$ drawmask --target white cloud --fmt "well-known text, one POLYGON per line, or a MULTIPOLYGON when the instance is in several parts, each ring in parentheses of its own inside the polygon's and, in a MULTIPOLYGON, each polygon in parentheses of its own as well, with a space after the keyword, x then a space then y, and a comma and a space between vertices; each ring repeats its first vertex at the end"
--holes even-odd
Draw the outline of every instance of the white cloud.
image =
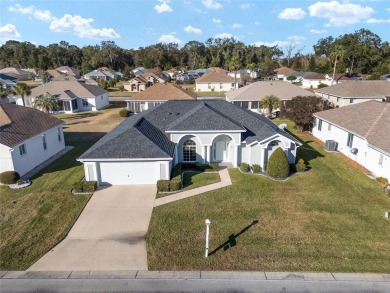
POLYGON ((370 18, 372 19, 368 19, 367 22, 368 23, 372 24, 379 23, 390 23, 390 19, 378 19, 370 18))
POLYGON ((306 40, 306 37, 295 35, 291 36, 290 37, 289 35, 288 40, 292 40, 298 42, 304 40, 306 40))
POLYGON ((243 25, 238 23, 236 23, 232 25, 232 27, 233 29, 237 29, 243 27, 243 25))
POLYGON ((328 31, 324 30, 311 29, 310 32, 314 34, 322 34, 327 32, 328 31))
POLYGON ((197 28, 195 28, 190 25, 186 26, 188 27, 184 27, 184 31, 191 33, 198 34, 198 35, 202 34, 202 30, 197 28))
POLYGON ((222 8, 222 5, 218 2, 214 0, 203 0, 202 3, 206 8, 211 9, 218 9, 222 8))
POLYGON ((154 8, 154 9, 157 13, 172 12, 172 8, 167 4, 171 1, 167 0, 157 0, 162 4, 156 4, 154 8))
POLYGON ((8 10, 12 12, 16 12, 24 14, 32 15, 37 19, 43 21, 49 22, 53 20, 54 18, 49 10, 42 10, 36 9, 33 5, 26 7, 24 7, 19 4, 16 4, 13 6, 8 7, 8 10))
POLYGON ((278 17, 281 19, 290 20, 299 20, 303 18, 306 14, 306 12, 301 8, 287 8, 280 12, 278 17))
POLYGON ((121 37, 115 30, 108 28, 97 29, 92 27, 91 24, 95 21, 91 18, 84 18, 78 15, 73 15, 65 14, 61 19, 55 19, 51 22, 49 27, 51 31, 56 32, 73 32, 81 38, 96 39, 113 39, 121 37))
POLYGON ((164 34, 166 35, 161 35, 158 40, 159 42, 164 43, 174 43, 181 44, 182 42, 182 41, 171 34, 164 34))
POLYGON ((53 20, 54 18, 51 13, 50 11, 46 10, 36 10, 34 13, 34 17, 39 20, 46 21, 44 22, 49 22, 53 20))
POLYGON ((328 19, 329 21, 325 26, 340 26, 353 24, 361 22, 361 21, 369 18, 375 12, 373 8, 366 6, 364 7, 359 4, 345 3, 340 3, 337 1, 331 1, 329 2, 318 2, 310 6, 309 5, 310 16, 316 17, 320 17, 328 19))
POLYGON ((3 26, 0 26, 0 44, 2 44, 9 40, 17 40, 20 38, 20 34, 17 30, 15 25, 11 24, 7 24, 3 26))
POLYGON ((230 38, 234 38, 234 36, 232 34, 228 33, 221 33, 214 36, 215 39, 219 38, 221 39, 230 38))
POLYGON ((16 4, 13 6, 8 7, 8 10, 12 12, 18 12, 24 14, 33 14, 33 13, 35 9, 33 5, 27 7, 23 7, 19 4, 16 4))
POLYGON ((262 46, 272 47, 277 46, 281 47, 290 45, 293 43, 286 41, 282 41, 266 42, 259 41, 254 43, 251 45, 258 46, 262 46))
POLYGON ((253 4, 249 3, 244 3, 240 5, 240 9, 243 10, 247 10, 251 8, 252 6, 253 8, 253 4))
POLYGON ((221 22, 221 20, 219 19, 214 18, 212 19, 215 24, 220 24, 221 22))

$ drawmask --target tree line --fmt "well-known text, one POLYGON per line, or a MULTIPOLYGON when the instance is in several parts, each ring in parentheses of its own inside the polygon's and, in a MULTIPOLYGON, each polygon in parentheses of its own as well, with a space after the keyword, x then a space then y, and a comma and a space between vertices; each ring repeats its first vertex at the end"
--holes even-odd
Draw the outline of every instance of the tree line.
POLYGON ((65 65, 79 69, 84 74, 100 67, 106 66, 127 74, 134 68, 141 66, 147 68, 159 67, 163 70, 174 68, 194 69, 198 68, 219 67, 229 70, 234 70, 248 68, 259 68, 264 76, 268 75, 281 65, 288 66, 297 71, 313 71, 321 73, 331 73, 337 63, 337 72, 345 72, 369 74, 376 78, 383 74, 390 72, 390 46, 388 42, 383 42, 379 36, 366 29, 361 29, 353 33, 342 35, 336 38, 330 36, 319 40, 313 47, 315 53, 302 54, 303 48, 293 44, 283 48, 276 46, 269 47, 264 45, 259 46, 247 45, 234 39, 209 38, 205 42, 191 41, 180 48, 177 44, 172 43, 168 44, 160 43, 136 49, 127 49, 121 48, 112 41, 104 41, 94 46, 90 45, 80 48, 65 41, 45 46, 11 40, 0 47, 0 68, 12 66, 23 68, 34 68, 42 70, 50 69, 65 65))

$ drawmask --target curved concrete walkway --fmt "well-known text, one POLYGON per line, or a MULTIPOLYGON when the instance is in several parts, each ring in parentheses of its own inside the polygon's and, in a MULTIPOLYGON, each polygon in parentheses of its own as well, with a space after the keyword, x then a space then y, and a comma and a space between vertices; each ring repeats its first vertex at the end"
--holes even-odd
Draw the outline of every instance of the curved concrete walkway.
POLYGON ((155 207, 173 202, 179 200, 197 195, 206 192, 229 186, 232 184, 230 176, 227 168, 223 168, 219 173, 221 181, 220 182, 196 188, 190 190, 177 193, 171 195, 156 199, 154 205, 155 207))
POLYGON ((156 193, 156 185, 137 185, 135 186, 112 186, 102 188, 95 192, 66 238, 29 268, 28 271, 65 271, 69 270, 80 271, 123 270, 148 270, 145 236, 147 232, 151 216, 156 193))

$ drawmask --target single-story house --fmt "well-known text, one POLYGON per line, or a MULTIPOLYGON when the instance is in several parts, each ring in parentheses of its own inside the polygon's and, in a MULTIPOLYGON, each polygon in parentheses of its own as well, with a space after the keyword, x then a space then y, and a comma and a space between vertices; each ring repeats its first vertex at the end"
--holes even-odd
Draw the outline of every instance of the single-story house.
POLYGON ((313 73, 302 77, 302 87, 307 89, 318 88, 318 86, 319 84, 323 84, 330 85, 329 81, 326 79, 325 74, 317 73, 313 73))
POLYGON ((123 83, 124 87, 124 89, 130 92, 141 92, 145 90, 150 86, 153 84, 141 76, 143 75, 139 75, 135 77, 126 82, 123 83))
POLYGON ((279 98, 282 102, 293 98, 297 96, 312 96, 313 93, 302 88, 285 81, 273 80, 275 81, 261 81, 255 82, 241 88, 237 89, 231 90, 225 94, 226 98, 226 101, 230 102, 247 109, 257 112, 265 113, 268 109, 261 109, 260 102, 267 96, 273 95, 279 98))
MULTIPOLYGON (((33 103, 36 98, 42 95, 48 94, 58 99, 60 103, 60 107, 52 113, 72 113, 84 111, 96 111, 109 106, 109 95, 107 91, 97 86, 91 85, 73 80, 68 81, 52 81, 31 89, 31 94, 25 97, 26 106, 33 107, 33 103)), ((21 105, 22 101, 21 96, 16 97, 17 103, 21 105)))
POLYGON ((2 73, 15 78, 19 81, 31 80, 31 76, 30 72, 28 72, 16 67, 8 67, 6 68, 0 69, 0 73, 2 73))
POLYGON ((0 73, 0 81, 2 84, 3 88, 7 90, 11 90, 14 85, 16 85, 16 84, 18 80, 17 78, 10 76, 6 74, 0 73))
POLYGON ((127 109, 134 113, 139 113, 157 106, 170 100, 196 100, 197 97, 195 93, 184 89, 182 87, 172 84, 157 83, 156 85, 152 86, 141 92, 126 100, 127 104, 127 109))
POLYGON ((62 73, 67 75, 71 75, 77 78, 79 78, 81 77, 80 72, 80 70, 72 67, 66 66, 61 66, 55 69, 56 70, 62 73))
POLYGON ((390 81, 390 73, 388 74, 387 74, 380 76, 380 80, 385 80, 390 81))
POLYGON ((159 83, 163 83, 166 81, 158 75, 151 71, 149 71, 141 75, 139 76, 141 76, 145 79, 153 84, 159 83))
POLYGON ((84 75, 83 77, 87 80, 93 79, 94 80, 102 80, 107 81, 114 78, 119 79, 117 80, 122 79, 123 75, 122 73, 118 72, 117 72, 106 67, 102 67, 102 68, 97 69, 90 72, 84 75))
POLYGON ((275 149, 281 147, 285 152, 290 163, 295 163, 296 157, 296 151, 300 144, 295 138, 265 117, 222 100, 196 100, 192 101, 169 101, 137 115, 130 116, 79 157, 78 161, 84 163, 85 177, 87 181, 97 181, 99 185, 155 184, 157 180, 170 178, 171 170, 177 163, 186 162, 196 162, 204 164, 213 163, 221 163, 230 164, 236 167, 242 162, 264 166, 275 149))
POLYGON ((296 72, 296 71, 290 68, 284 66, 279 68, 274 71, 276 73, 277 79, 282 80, 287 80, 287 77, 291 76, 292 74, 296 72))
POLYGON ((352 105, 348 107, 344 107, 325 111, 313 114, 316 120, 316 124, 312 131, 313 135, 324 142, 332 142, 332 149, 336 149, 351 159, 363 166, 377 176, 386 177, 390 182, 390 102, 367 101, 367 102, 352 105))
POLYGON ((381 101, 390 99, 390 84, 388 81, 378 80, 351 80, 353 81, 344 82, 336 84, 323 88, 315 90, 316 95, 320 96, 322 99, 327 100, 332 103, 335 107, 339 107, 348 106, 352 104, 359 103, 371 100, 381 101))
POLYGON ((12 104, 1 104, 0 109, 0 173, 6 171, 16 171, 22 176, 61 151, 65 148, 65 144, 63 132, 63 121, 36 109, 12 104))
POLYGON ((235 82, 235 79, 231 77, 226 74, 223 74, 215 72, 210 72, 208 73, 203 75, 195 80, 196 86, 196 92, 200 91, 204 92, 211 91, 228 91, 235 88, 238 88, 238 80, 237 78, 235 82))
POLYGON ((248 71, 246 70, 235 70, 237 71, 232 71, 227 73, 227 75, 234 78, 235 77, 237 79, 242 80, 246 78, 249 79, 250 77, 250 75, 248 71))
POLYGON ((355 80, 346 74, 340 73, 336 73, 333 80, 333 74, 327 74, 326 73, 325 78, 328 82, 327 83, 328 85, 332 85, 336 84, 350 81, 355 80))
POLYGON ((133 76, 137 76, 147 72, 148 70, 143 67, 138 67, 134 69, 130 72, 133 74, 135 75, 133 76))
POLYGON ((222 68, 218 67, 210 67, 208 68, 206 73, 211 71, 216 72, 222 74, 227 74, 228 72, 228 71, 222 68))

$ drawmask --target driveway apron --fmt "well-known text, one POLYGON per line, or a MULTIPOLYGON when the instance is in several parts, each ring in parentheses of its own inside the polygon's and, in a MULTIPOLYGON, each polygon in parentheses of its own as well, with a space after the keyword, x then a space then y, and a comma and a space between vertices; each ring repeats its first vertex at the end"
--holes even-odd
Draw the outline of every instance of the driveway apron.
POLYGON ((152 212, 156 193, 155 185, 135 185, 133 186, 116 186, 104 187, 95 192, 66 238, 29 268, 28 271, 62 271, 73 270, 77 271, 116 270, 148 270, 145 238, 152 212))

